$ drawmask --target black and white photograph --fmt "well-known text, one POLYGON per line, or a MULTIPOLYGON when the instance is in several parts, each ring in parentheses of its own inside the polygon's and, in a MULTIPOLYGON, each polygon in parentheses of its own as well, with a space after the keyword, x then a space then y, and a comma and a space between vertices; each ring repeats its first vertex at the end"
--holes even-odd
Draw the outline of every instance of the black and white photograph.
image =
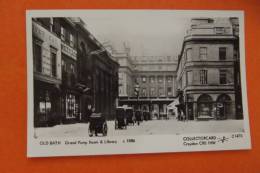
POLYGON ((242 11, 209 11, 187 10, 28 10, 26 23, 27 29, 28 116, 28 138, 27 153, 28 157, 118 154, 226 150, 247 149, 251 148, 246 88, 244 34, 244 15, 242 11))

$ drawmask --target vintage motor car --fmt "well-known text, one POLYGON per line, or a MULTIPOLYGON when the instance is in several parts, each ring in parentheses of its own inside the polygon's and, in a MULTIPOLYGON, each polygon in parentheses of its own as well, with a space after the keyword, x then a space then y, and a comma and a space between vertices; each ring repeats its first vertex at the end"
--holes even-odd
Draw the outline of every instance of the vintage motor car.
POLYGON ((125 111, 127 120, 127 124, 131 124, 134 125, 135 123, 135 119, 134 112, 132 107, 128 107, 124 109, 126 110, 125 111))
POLYGON ((126 129, 127 127, 127 121, 126 112, 124 107, 117 107, 116 110, 115 126, 115 129, 124 129, 122 128, 126 129))
POLYGON ((98 136, 98 134, 102 134, 103 136, 107 136, 107 133, 108 129, 106 120, 104 116, 100 113, 92 113, 89 118, 89 128, 88 133, 89 131, 89 136, 92 137, 93 135, 98 136))

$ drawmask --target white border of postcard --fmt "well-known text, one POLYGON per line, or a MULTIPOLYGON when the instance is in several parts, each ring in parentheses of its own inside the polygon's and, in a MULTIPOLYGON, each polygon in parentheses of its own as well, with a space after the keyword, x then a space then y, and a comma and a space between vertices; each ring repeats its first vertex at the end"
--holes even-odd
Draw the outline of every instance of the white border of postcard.
MULTIPOLYGON (((33 78, 32 43, 32 17, 77 17, 84 16, 84 12, 89 10, 26 10, 26 27, 27 49, 27 74, 28 86, 27 90, 28 94, 28 107, 27 150, 27 157, 34 157, 65 156, 96 155, 121 154, 152 153, 177 152, 200 151, 232 150, 251 149, 251 143, 249 125, 249 120, 247 100, 245 56, 244 21, 244 11, 222 11, 190 10, 147 10, 145 11, 165 12, 169 12, 182 17, 225 17, 230 16, 239 18, 240 42, 240 60, 241 72, 242 90, 244 119, 244 132, 232 133, 204 133, 194 134, 172 135, 156 135, 134 136, 117 136, 100 138, 79 137, 70 137, 34 138, 33 113, 33 78), (201 145, 186 146, 182 144, 187 140, 192 138, 197 142, 201 142, 201 145), (41 141, 60 141, 61 145, 40 145, 41 141), (79 143, 75 145, 65 145, 65 141, 75 141, 79 143), (88 140, 97 141, 97 144, 89 144, 88 140), (212 145, 203 145, 204 141, 208 142, 212 142, 212 145), (230 139, 225 142, 216 142, 226 138, 230 139), (134 143, 124 141, 134 139, 134 143), (116 143, 106 143, 106 141, 116 141, 116 143)), ((106 10, 96 10, 94 11, 106 12, 106 10)), ((118 11, 126 11, 124 10, 115 10, 118 11)), ((135 10, 127 10, 131 12, 135 10)))

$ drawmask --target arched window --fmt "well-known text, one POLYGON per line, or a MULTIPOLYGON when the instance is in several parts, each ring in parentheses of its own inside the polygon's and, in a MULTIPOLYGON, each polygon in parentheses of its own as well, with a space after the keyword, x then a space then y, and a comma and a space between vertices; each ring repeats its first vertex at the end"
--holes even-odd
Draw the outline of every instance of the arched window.
POLYGON ((211 97, 212 96, 206 95, 208 94, 204 94, 199 97, 197 102, 198 106, 198 117, 201 118, 213 117, 214 115, 212 111, 213 109, 213 101, 211 97))
POLYGON ((231 105, 232 101, 230 97, 229 96, 225 94, 221 94, 217 99, 217 118, 220 119, 226 119, 232 114, 232 110, 231 105))

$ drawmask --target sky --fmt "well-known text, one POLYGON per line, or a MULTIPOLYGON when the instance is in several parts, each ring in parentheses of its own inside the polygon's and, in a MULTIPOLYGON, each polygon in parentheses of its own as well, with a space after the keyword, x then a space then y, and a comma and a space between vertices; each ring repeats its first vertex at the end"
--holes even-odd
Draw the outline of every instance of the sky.
POLYGON ((125 11, 119 10, 87 10, 81 18, 86 24, 86 28, 102 43, 109 42, 109 44, 113 46, 114 49, 120 52, 123 48, 124 43, 130 46, 132 56, 177 56, 180 52, 183 40, 187 29, 189 28, 190 18, 177 15, 169 11, 162 11, 140 10, 136 11, 126 10, 125 11))

